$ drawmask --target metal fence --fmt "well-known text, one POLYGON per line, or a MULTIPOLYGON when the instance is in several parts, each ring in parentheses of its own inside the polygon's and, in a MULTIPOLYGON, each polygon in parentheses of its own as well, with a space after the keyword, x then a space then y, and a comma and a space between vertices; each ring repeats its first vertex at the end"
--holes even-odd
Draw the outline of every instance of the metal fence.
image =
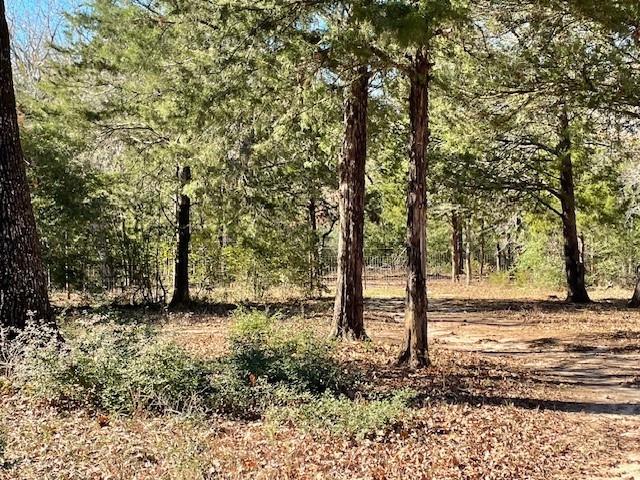
MULTIPOLYGON (((108 268, 101 266, 85 266, 73 281, 52 286, 68 291, 117 294, 127 298, 132 302, 145 301, 165 302, 170 298, 173 284, 173 258, 168 255, 159 255, 142 266, 112 265, 108 268)), ((249 266, 241 276, 236 273, 230 274, 229 267, 221 256, 209 257, 201 251, 190 261, 190 283, 192 294, 196 297, 208 297, 220 295, 224 298, 240 295, 253 299, 262 297, 269 288, 278 287, 289 290, 293 287, 308 288, 308 284, 296 285, 286 280, 266 282, 260 278, 263 269, 256 265, 249 266)), ((368 251, 364 256, 363 273, 363 288, 405 285, 407 270, 406 249, 368 251)), ((589 281, 594 285, 613 285, 612 278, 617 280, 616 284, 632 284, 636 278, 636 264, 632 259, 619 266, 619 262, 611 263, 608 258, 590 254, 585 259, 589 281)), ((337 250, 327 249, 320 253, 314 272, 309 272, 311 290, 315 292, 335 285, 337 278, 337 250)), ((452 271, 451 252, 438 253, 430 252, 427 256, 427 274, 430 279, 450 279, 452 271)), ((472 274, 474 279, 491 274, 498 269, 515 279, 515 272, 503 261, 496 261, 495 255, 488 255, 482 260, 482 270, 476 257, 472 258, 472 274)), ((557 261, 559 278, 562 278, 562 262, 560 256, 557 261)))
MULTIPOLYGON (((372 253, 365 254, 363 268, 363 279, 364 287, 405 284, 407 272, 407 256, 405 248, 396 250, 383 250, 372 253)), ((430 255, 427 260, 427 273, 430 278, 450 278, 451 266, 450 254, 430 255)), ((322 256, 321 277, 326 284, 331 285, 337 281, 337 251, 323 251, 322 256)))

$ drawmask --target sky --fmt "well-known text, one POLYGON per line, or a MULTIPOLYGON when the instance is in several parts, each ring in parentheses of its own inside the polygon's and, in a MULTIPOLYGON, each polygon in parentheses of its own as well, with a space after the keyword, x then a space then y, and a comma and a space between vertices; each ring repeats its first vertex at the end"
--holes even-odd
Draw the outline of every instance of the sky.
POLYGON ((5 0, 5 5, 8 11, 13 15, 18 15, 22 16, 32 14, 38 11, 49 10, 58 11, 70 8, 79 3, 77 0, 5 0))
POLYGON ((5 0, 5 5, 12 32, 14 39, 22 39, 28 36, 25 29, 33 29, 44 30, 46 24, 55 25, 61 21, 63 12, 73 10, 73 8, 79 5, 81 0, 5 0))

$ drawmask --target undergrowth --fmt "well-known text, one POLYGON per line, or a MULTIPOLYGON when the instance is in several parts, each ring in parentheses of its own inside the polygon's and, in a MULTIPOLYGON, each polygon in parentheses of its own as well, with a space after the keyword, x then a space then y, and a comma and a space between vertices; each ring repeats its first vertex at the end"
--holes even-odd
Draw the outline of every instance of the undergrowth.
POLYGON ((302 331, 275 316, 253 311, 239 311, 234 314, 234 323, 229 340, 229 353, 210 362, 193 356, 177 345, 157 336, 152 328, 127 325, 95 323, 86 328, 70 327, 65 343, 61 343, 49 334, 30 329, 11 344, 3 342, 3 376, 25 395, 58 408, 83 408, 123 415, 176 413, 185 414, 216 414, 239 418, 258 419, 266 415, 272 425, 282 422, 292 423, 301 428, 322 429, 338 434, 358 437, 383 430, 407 415, 406 392, 385 399, 369 400, 362 398, 355 399, 358 383, 356 375, 345 370, 336 357, 334 343, 319 338, 309 331, 302 331))
POLYGON ((358 439, 371 438, 383 438, 392 430, 405 424, 411 419, 411 411, 409 407, 415 396, 415 392, 408 390, 400 390, 388 398, 375 400, 358 399, 354 400, 341 396, 337 397, 325 394, 307 403, 295 406, 271 407, 266 411, 265 418, 267 424, 272 430, 280 426, 290 425, 307 430, 324 432, 358 439))

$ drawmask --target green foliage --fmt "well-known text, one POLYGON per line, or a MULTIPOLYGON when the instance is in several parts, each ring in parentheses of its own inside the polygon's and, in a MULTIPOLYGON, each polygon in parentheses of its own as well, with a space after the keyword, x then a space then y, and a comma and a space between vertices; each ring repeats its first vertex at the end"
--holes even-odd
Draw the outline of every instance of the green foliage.
POLYGON ((320 340, 310 331, 300 330, 291 325, 286 325, 275 316, 256 311, 250 312, 242 311, 235 314, 235 322, 230 341, 229 364, 244 377, 252 375, 259 379, 264 378, 268 384, 284 384, 293 389, 304 392, 321 393, 325 391, 344 392, 353 387, 353 379, 341 367, 334 357, 334 345, 326 340, 320 340))
POLYGON ((24 362, 16 373, 18 383, 29 395, 59 405, 82 405, 125 414, 141 411, 161 413, 175 411, 196 411, 206 409, 209 396, 213 393, 209 380, 210 367, 203 362, 193 358, 174 344, 157 340, 144 328, 104 326, 70 339, 63 347, 56 342, 49 342, 45 347, 31 345, 26 348, 24 362))
POLYGON ((390 431, 411 419, 411 411, 409 407, 415 396, 415 392, 407 390, 397 391, 387 399, 370 400, 360 399, 352 400, 342 396, 336 397, 326 394, 310 402, 297 406, 274 407, 266 411, 266 421, 272 428, 283 425, 293 425, 299 428, 315 431, 321 431, 336 435, 359 439, 374 437, 383 437, 390 431))
MULTIPOLYGON (((368 251, 399 250, 405 245, 406 212, 407 74, 417 50, 426 49, 433 64, 430 95, 429 200, 428 256, 438 259, 437 271, 447 273, 444 257, 450 252, 448 224, 451 212, 458 211, 469 221, 474 257, 480 256, 480 233, 486 258, 507 241, 515 249, 508 263, 519 281, 555 285, 559 245, 549 250, 542 239, 520 237, 510 218, 559 209, 559 144, 568 138, 574 167, 580 230, 592 233, 593 279, 603 283, 617 279, 639 255, 625 217, 630 201, 621 194, 619 163, 638 157, 629 131, 635 131, 639 93, 637 2, 540 2, 444 0, 354 2, 344 9, 331 2, 251 1, 172 2, 160 0, 151 2, 90 0, 65 22, 59 45, 39 54, 50 61, 39 65, 31 77, 17 76, 22 138, 27 158, 35 208, 52 286, 89 290, 133 290, 127 300, 166 301, 175 249, 174 200, 177 191, 176 166, 190 164, 195 178, 183 192, 191 197, 191 283, 198 295, 217 294, 218 287, 232 288, 239 297, 262 297, 281 286, 296 292, 311 288, 319 261, 315 256, 322 246, 335 245, 336 205, 336 165, 342 141, 342 90, 356 65, 370 65, 373 75, 370 92, 365 244, 368 251), (561 121, 564 110, 569 114, 567 129, 561 121)), ((31 72, 33 65, 16 65, 19 72, 31 72)), ((560 217, 555 217, 555 231, 560 231, 560 217)))
POLYGON ((504 287, 508 286, 511 280, 511 276, 510 272, 506 271, 501 271, 497 272, 492 272, 488 277, 488 283, 493 286, 500 287, 504 287))
POLYGON ((564 284, 562 264, 561 249, 562 242, 558 235, 554 235, 554 226, 547 221, 531 219, 528 230, 524 238, 522 250, 519 255, 514 270, 516 281, 523 286, 532 285, 554 288, 559 288, 564 284))
POLYGON ((354 385, 354 377, 346 373, 333 355, 333 345, 327 341, 318 339, 309 332, 296 332, 291 328, 283 327, 280 320, 260 312, 241 312, 236 314, 229 354, 210 362, 197 359, 173 343, 157 338, 149 328, 94 323, 89 329, 74 329, 64 345, 49 336, 31 331, 16 342, 22 345, 19 355, 10 374, 15 376, 15 384, 31 397, 62 407, 84 406, 124 414, 143 412, 160 414, 168 412, 213 412, 245 418, 258 418, 268 407, 304 403, 323 393, 333 395, 350 391, 354 385))

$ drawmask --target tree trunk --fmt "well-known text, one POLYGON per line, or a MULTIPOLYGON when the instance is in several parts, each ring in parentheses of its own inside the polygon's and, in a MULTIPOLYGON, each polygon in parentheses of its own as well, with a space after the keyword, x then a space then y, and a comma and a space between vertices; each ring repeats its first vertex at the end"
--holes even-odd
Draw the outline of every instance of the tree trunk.
POLYGON ((427 166, 426 153, 430 135, 429 128, 429 100, 430 62, 426 49, 419 49, 413 61, 413 70, 410 77, 410 89, 409 106, 411 129, 409 169, 407 199, 407 226, 406 237, 408 257, 408 269, 405 310, 405 333, 398 359, 398 364, 408 364, 412 369, 429 365, 427 334, 427 311, 426 262, 426 186, 427 166))
POLYGON ((577 230, 573 170, 571 151, 571 140, 569 136, 569 122, 568 115, 565 109, 561 117, 562 139, 559 147, 561 176, 560 180, 561 188, 560 197, 562 208, 562 218, 564 247, 565 269, 568 290, 567 301, 574 303, 589 303, 590 299, 586 290, 584 265, 581 259, 580 245, 577 230))
POLYGON ((173 307, 188 304, 190 300, 189 289, 189 246, 191 234, 190 229, 190 215, 191 201, 189 196, 182 191, 191 179, 191 170, 189 166, 185 166, 180 170, 178 168, 178 176, 180 184, 180 192, 178 195, 178 200, 176 212, 177 228, 177 243, 175 261, 174 286, 174 290, 170 306, 173 307))
POLYGON ((346 89, 344 105, 344 123, 345 133, 339 170, 339 200, 340 230, 338 246, 338 264, 336 294, 334 307, 332 336, 336 338, 366 339, 363 320, 363 293, 362 282, 363 260, 365 168, 367 143, 367 121, 369 72, 366 66, 357 68, 357 73, 350 86, 346 89))
POLYGON ((465 229, 465 265, 466 283, 467 287, 471 285, 472 275, 472 269, 471 247, 470 230, 470 226, 468 222, 465 229))
POLYGON ((461 222, 459 216, 456 212, 453 212, 451 220, 452 230, 452 282, 456 283, 460 281, 460 277, 463 272, 463 243, 461 222))
POLYGON ((313 294, 319 285, 319 276, 318 272, 319 264, 319 245, 317 227, 317 210, 315 198, 311 198, 308 204, 308 216, 310 231, 310 243, 309 247, 310 249, 309 256, 310 260, 309 271, 309 282, 310 292, 313 294))
POLYGON ((486 246, 485 243, 485 223, 483 218, 481 221, 480 242, 479 265, 479 275, 481 282, 484 277, 485 259, 486 252, 485 251, 486 246))
POLYGON ((26 321, 30 317, 39 322, 55 326, 52 310, 48 299, 47 284, 43 266, 41 251, 30 195, 22 149, 20 141, 10 53, 10 37, 5 15, 4 0, 0 0, 0 325, 20 329, 24 328, 26 321))
POLYGON ((634 292, 632 297, 628 304, 629 307, 634 308, 640 308, 640 264, 636 269, 636 284, 634 292))

